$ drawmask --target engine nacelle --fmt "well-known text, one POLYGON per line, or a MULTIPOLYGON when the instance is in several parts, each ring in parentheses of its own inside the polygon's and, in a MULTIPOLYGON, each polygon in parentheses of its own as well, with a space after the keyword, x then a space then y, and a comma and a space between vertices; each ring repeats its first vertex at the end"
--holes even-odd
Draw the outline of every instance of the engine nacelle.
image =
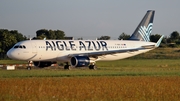
POLYGON ((88 66, 90 63, 90 61, 89 57, 85 56, 75 56, 73 57, 72 57, 70 61, 71 65, 77 67, 81 67, 88 66))
POLYGON ((34 65, 41 68, 51 66, 53 63, 54 62, 48 61, 33 61, 34 65))

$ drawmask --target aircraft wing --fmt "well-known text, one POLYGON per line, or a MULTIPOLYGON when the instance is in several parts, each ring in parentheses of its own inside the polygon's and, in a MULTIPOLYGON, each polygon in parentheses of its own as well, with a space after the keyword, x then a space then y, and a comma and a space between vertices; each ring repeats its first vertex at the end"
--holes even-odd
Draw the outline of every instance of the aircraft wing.
POLYGON ((67 55, 70 57, 77 56, 84 56, 95 57, 105 55, 113 54, 120 53, 131 52, 138 51, 146 48, 141 47, 143 48, 130 49, 118 50, 104 51, 95 52, 83 53, 71 54, 67 55))

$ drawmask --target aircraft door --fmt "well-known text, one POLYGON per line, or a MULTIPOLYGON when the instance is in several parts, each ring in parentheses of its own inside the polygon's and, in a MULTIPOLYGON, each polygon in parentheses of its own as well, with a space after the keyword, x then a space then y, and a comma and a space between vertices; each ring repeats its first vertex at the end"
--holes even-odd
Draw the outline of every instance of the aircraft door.
POLYGON ((32 53, 36 53, 35 54, 37 53, 37 47, 36 43, 32 43, 32 53))

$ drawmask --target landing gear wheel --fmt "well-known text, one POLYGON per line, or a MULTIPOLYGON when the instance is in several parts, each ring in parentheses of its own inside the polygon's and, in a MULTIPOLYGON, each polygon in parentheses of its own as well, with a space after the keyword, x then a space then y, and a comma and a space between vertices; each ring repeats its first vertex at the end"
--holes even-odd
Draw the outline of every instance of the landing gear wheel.
POLYGON ((64 69, 66 69, 70 70, 71 69, 69 64, 67 63, 69 62, 65 62, 66 64, 65 66, 64 64, 64 69))
POLYGON ((33 62, 32 61, 28 61, 28 63, 27 70, 31 70, 31 67, 33 62))
POLYGON ((28 65, 27 70, 31 70, 31 67, 29 66, 28 65))
POLYGON ((71 70, 70 65, 66 65, 65 64, 64 69, 66 69, 70 70, 70 68, 71 70))
POLYGON ((90 69, 96 70, 98 68, 94 65, 90 65, 89 68, 90 69))

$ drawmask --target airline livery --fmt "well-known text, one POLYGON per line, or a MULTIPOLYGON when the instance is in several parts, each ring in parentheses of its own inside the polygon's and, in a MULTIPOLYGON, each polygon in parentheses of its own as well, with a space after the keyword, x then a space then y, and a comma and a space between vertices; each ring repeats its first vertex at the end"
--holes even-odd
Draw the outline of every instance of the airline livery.
MULTIPOLYGON (((151 42, 150 41, 150 36, 152 31, 153 21, 155 12, 156 11, 152 10, 147 11, 147 12, 142 20, 134 32, 129 39, 130 40, 28 40, 19 42, 12 47, 7 53, 7 56, 12 59, 20 60, 33 61, 34 65, 38 67, 45 67, 50 66, 54 63, 57 63, 58 61, 65 62, 66 64, 63 69, 68 69, 71 67, 79 67, 88 66, 90 70, 91 69, 95 69, 97 68, 95 65, 96 61, 106 61, 122 59, 137 55, 151 50, 154 49, 159 46, 163 38, 163 36, 159 39, 157 43, 151 42)), ((32 67, 28 66, 29 70, 32 67)))

